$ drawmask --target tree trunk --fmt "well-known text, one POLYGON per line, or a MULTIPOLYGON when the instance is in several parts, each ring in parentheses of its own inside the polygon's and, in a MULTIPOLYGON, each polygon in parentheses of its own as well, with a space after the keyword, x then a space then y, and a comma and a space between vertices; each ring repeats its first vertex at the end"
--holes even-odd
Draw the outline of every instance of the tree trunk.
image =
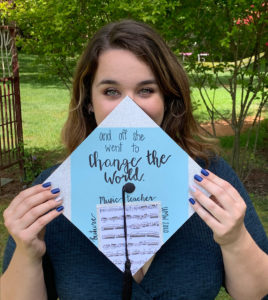
MULTIPOLYGON (((239 165, 240 159, 240 137, 241 129, 239 127, 235 127, 234 136, 233 152, 232 159, 232 166, 237 173, 239 177, 240 174, 240 164, 239 165)), ((242 164, 244 163, 242 162, 240 163, 242 164)))

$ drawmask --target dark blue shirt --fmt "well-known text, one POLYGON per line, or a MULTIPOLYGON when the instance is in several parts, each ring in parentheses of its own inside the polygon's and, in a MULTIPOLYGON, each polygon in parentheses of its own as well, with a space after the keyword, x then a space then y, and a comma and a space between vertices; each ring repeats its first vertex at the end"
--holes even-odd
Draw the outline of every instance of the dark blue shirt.
MULTIPOLYGON (((139 285, 133 279, 133 286, 132 299, 143 300, 155 299, 160 300, 187 300, 205 300, 214 299, 217 295, 221 286, 224 285, 224 271, 222 255, 220 248, 213 238, 212 232, 196 213, 162 246, 157 253, 148 271, 139 285)), ((45 238, 47 247, 47 251, 43 259, 43 264, 46 284, 49 299, 74 300, 86 299, 113 300, 121 299, 123 275, 119 269, 114 265, 72 224, 61 214, 59 217, 47 225, 45 238)), ((268 239, 252 204, 242 184, 234 172, 223 159, 216 159, 211 162, 209 169, 218 176, 231 183, 238 191, 247 204, 247 209, 245 219, 245 225, 255 241, 268 254, 268 239)), ((8 241, 4 257, 3 271, 7 268, 15 248, 15 244, 11 236, 8 241)), ((57 166, 44 171, 37 179, 34 184, 42 183, 55 170, 57 166)), ((202 165, 202 161, 197 162, 202 165)))

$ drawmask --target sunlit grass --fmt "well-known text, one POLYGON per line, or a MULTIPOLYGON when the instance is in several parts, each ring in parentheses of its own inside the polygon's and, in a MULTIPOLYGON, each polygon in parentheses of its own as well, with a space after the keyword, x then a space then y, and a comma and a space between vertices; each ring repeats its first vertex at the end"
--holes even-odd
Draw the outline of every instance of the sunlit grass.
MULTIPOLYGON (((215 90, 216 91, 207 89, 207 93, 210 100, 215 102, 212 102, 214 106, 220 114, 215 113, 215 120, 219 120, 222 119, 221 115, 228 119, 231 119, 232 100, 230 94, 222 86, 215 90)), ((194 114, 198 121, 204 123, 208 122, 210 120, 205 106, 203 102, 198 89, 196 88, 191 89, 192 93, 191 94, 195 109, 194 114)), ((255 99, 249 109, 248 116, 255 116, 255 113, 259 105, 260 101, 259 99, 255 99)), ((241 87, 237 89, 237 94, 236 111, 238 117, 240 110, 240 100, 242 91, 241 87)), ((268 117, 268 110, 264 110, 262 115, 265 119, 268 117)), ((210 108, 212 107, 207 99, 207 102, 210 108)))
POLYGON ((66 119, 70 97, 70 93, 61 83, 57 78, 44 78, 40 72, 45 68, 36 66, 35 65, 30 56, 20 55, 20 81, 21 99, 22 113, 23 127, 24 143, 26 148, 43 148, 50 150, 61 147, 60 135, 61 129, 66 119))

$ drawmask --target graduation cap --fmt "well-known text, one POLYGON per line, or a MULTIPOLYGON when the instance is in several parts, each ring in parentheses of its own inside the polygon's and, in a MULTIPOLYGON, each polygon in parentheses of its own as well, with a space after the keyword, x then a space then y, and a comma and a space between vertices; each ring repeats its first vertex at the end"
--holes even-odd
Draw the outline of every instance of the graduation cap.
POLYGON ((194 212, 188 202, 189 194, 189 186, 195 186, 193 179, 194 174, 200 173, 201 169, 189 155, 183 150, 131 99, 127 96, 76 149, 46 181, 51 181, 53 187, 59 187, 64 201, 64 215, 111 261, 123 272, 134 275, 184 223, 194 212))

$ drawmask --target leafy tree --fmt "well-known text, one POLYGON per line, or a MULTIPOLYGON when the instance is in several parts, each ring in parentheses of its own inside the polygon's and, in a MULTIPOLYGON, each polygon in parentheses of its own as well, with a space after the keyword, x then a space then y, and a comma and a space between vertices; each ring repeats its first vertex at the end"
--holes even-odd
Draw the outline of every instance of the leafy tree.
POLYGON ((184 52, 191 52, 192 56, 184 62, 193 83, 198 89, 202 100, 207 108, 213 129, 215 119, 219 117, 229 123, 234 132, 234 142, 232 160, 232 165, 240 175, 244 178, 245 162, 250 159, 241 157, 240 136, 245 120, 252 105, 256 106, 255 125, 260 118, 263 108, 267 102, 267 67, 260 55, 268 49, 264 47, 267 42, 267 14, 268 6, 265 1, 253 0, 145 0, 141 1, 133 0, 63 0, 59 1, 49 0, 15 0, 15 9, 7 9, 10 1, 2 2, 0 7, 2 14, 7 20, 14 20, 19 27, 21 33, 18 42, 24 50, 32 54, 37 54, 41 60, 50 66, 51 73, 60 77, 67 87, 70 87, 74 65, 90 37, 100 27, 109 22, 125 18, 130 18, 146 22, 156 28, 159 33, 166 39, 171 47, 178 56, 184 52), (231 114, 224 114, 216 109, 213 98, 209 97, 208 89, 213 89, 216 93, 217 87, 223 87, 229 94, 232 101, 231 114), (197 63, 197 58, 199 53, 209 53, 208 59, 210 63, 197 63), (241 97, 237 92, 240 86, 242 90, 241 97))
POLYGON ((267 51, 265 43, 267 42, 267 18, 268 6, 266 2, 242 0, 220 0, 216 1, 206 0, 194 0, 190 2, 185 1, 181 4, 180 19, 177 25, 177 32, 173 34, 179 42, 174 44, 176 53, 187 52, 193 53, 186 63, 186 67, 199 91, 201 98, 207 109, 213 128, 215 118, 219 117, 227 122, 231 127, 234 133, 234 141, 232 157, 232 164, 243 180, 247 176, 250 158, 255 156, 257 138, 255 142, 255 146, 250 150, 248 141, 243 153, 240 148, 240 137, 242 129, 250 108, 253 104, 256 109, 253 126, 259 122, 262 110, 267 103, 268 95, 267 88, 268 84, 267 71, 267 66, 261 56, 267 51), (222 87, 229 93, 232 103, 229 114, 224 114, 215 107, 213 98, 209 97, 207 90, 212 88, 215 92, 218 87, 222 87), (198 53, 209 53, 209 63, 197 62, 198 53), (238 93, 239 88, 243 89, 240 97, 238 93))
POLYGON ((74 65, 89 39, 98 28, 109 22, 125 18, 131 18, 153 24, 168 16, 173 9, 177 6, 176 1, 147 0, 143 1, 132 1, 108 0, 104 1, 94 0, 89 1, 83 0, 63 0, 59 1, 49 0, 16 0, 14 9, 6 9, 11 4, 7 3, 2 5, 2 15, 11 20, 15 21, 20 30, 20 34, 18 37, 17 45, 21 45, 26 52, 38 55, 40 60, 46 63, 50 68, 50 73, 58 75, 68 88, 70 87, 74 65))

